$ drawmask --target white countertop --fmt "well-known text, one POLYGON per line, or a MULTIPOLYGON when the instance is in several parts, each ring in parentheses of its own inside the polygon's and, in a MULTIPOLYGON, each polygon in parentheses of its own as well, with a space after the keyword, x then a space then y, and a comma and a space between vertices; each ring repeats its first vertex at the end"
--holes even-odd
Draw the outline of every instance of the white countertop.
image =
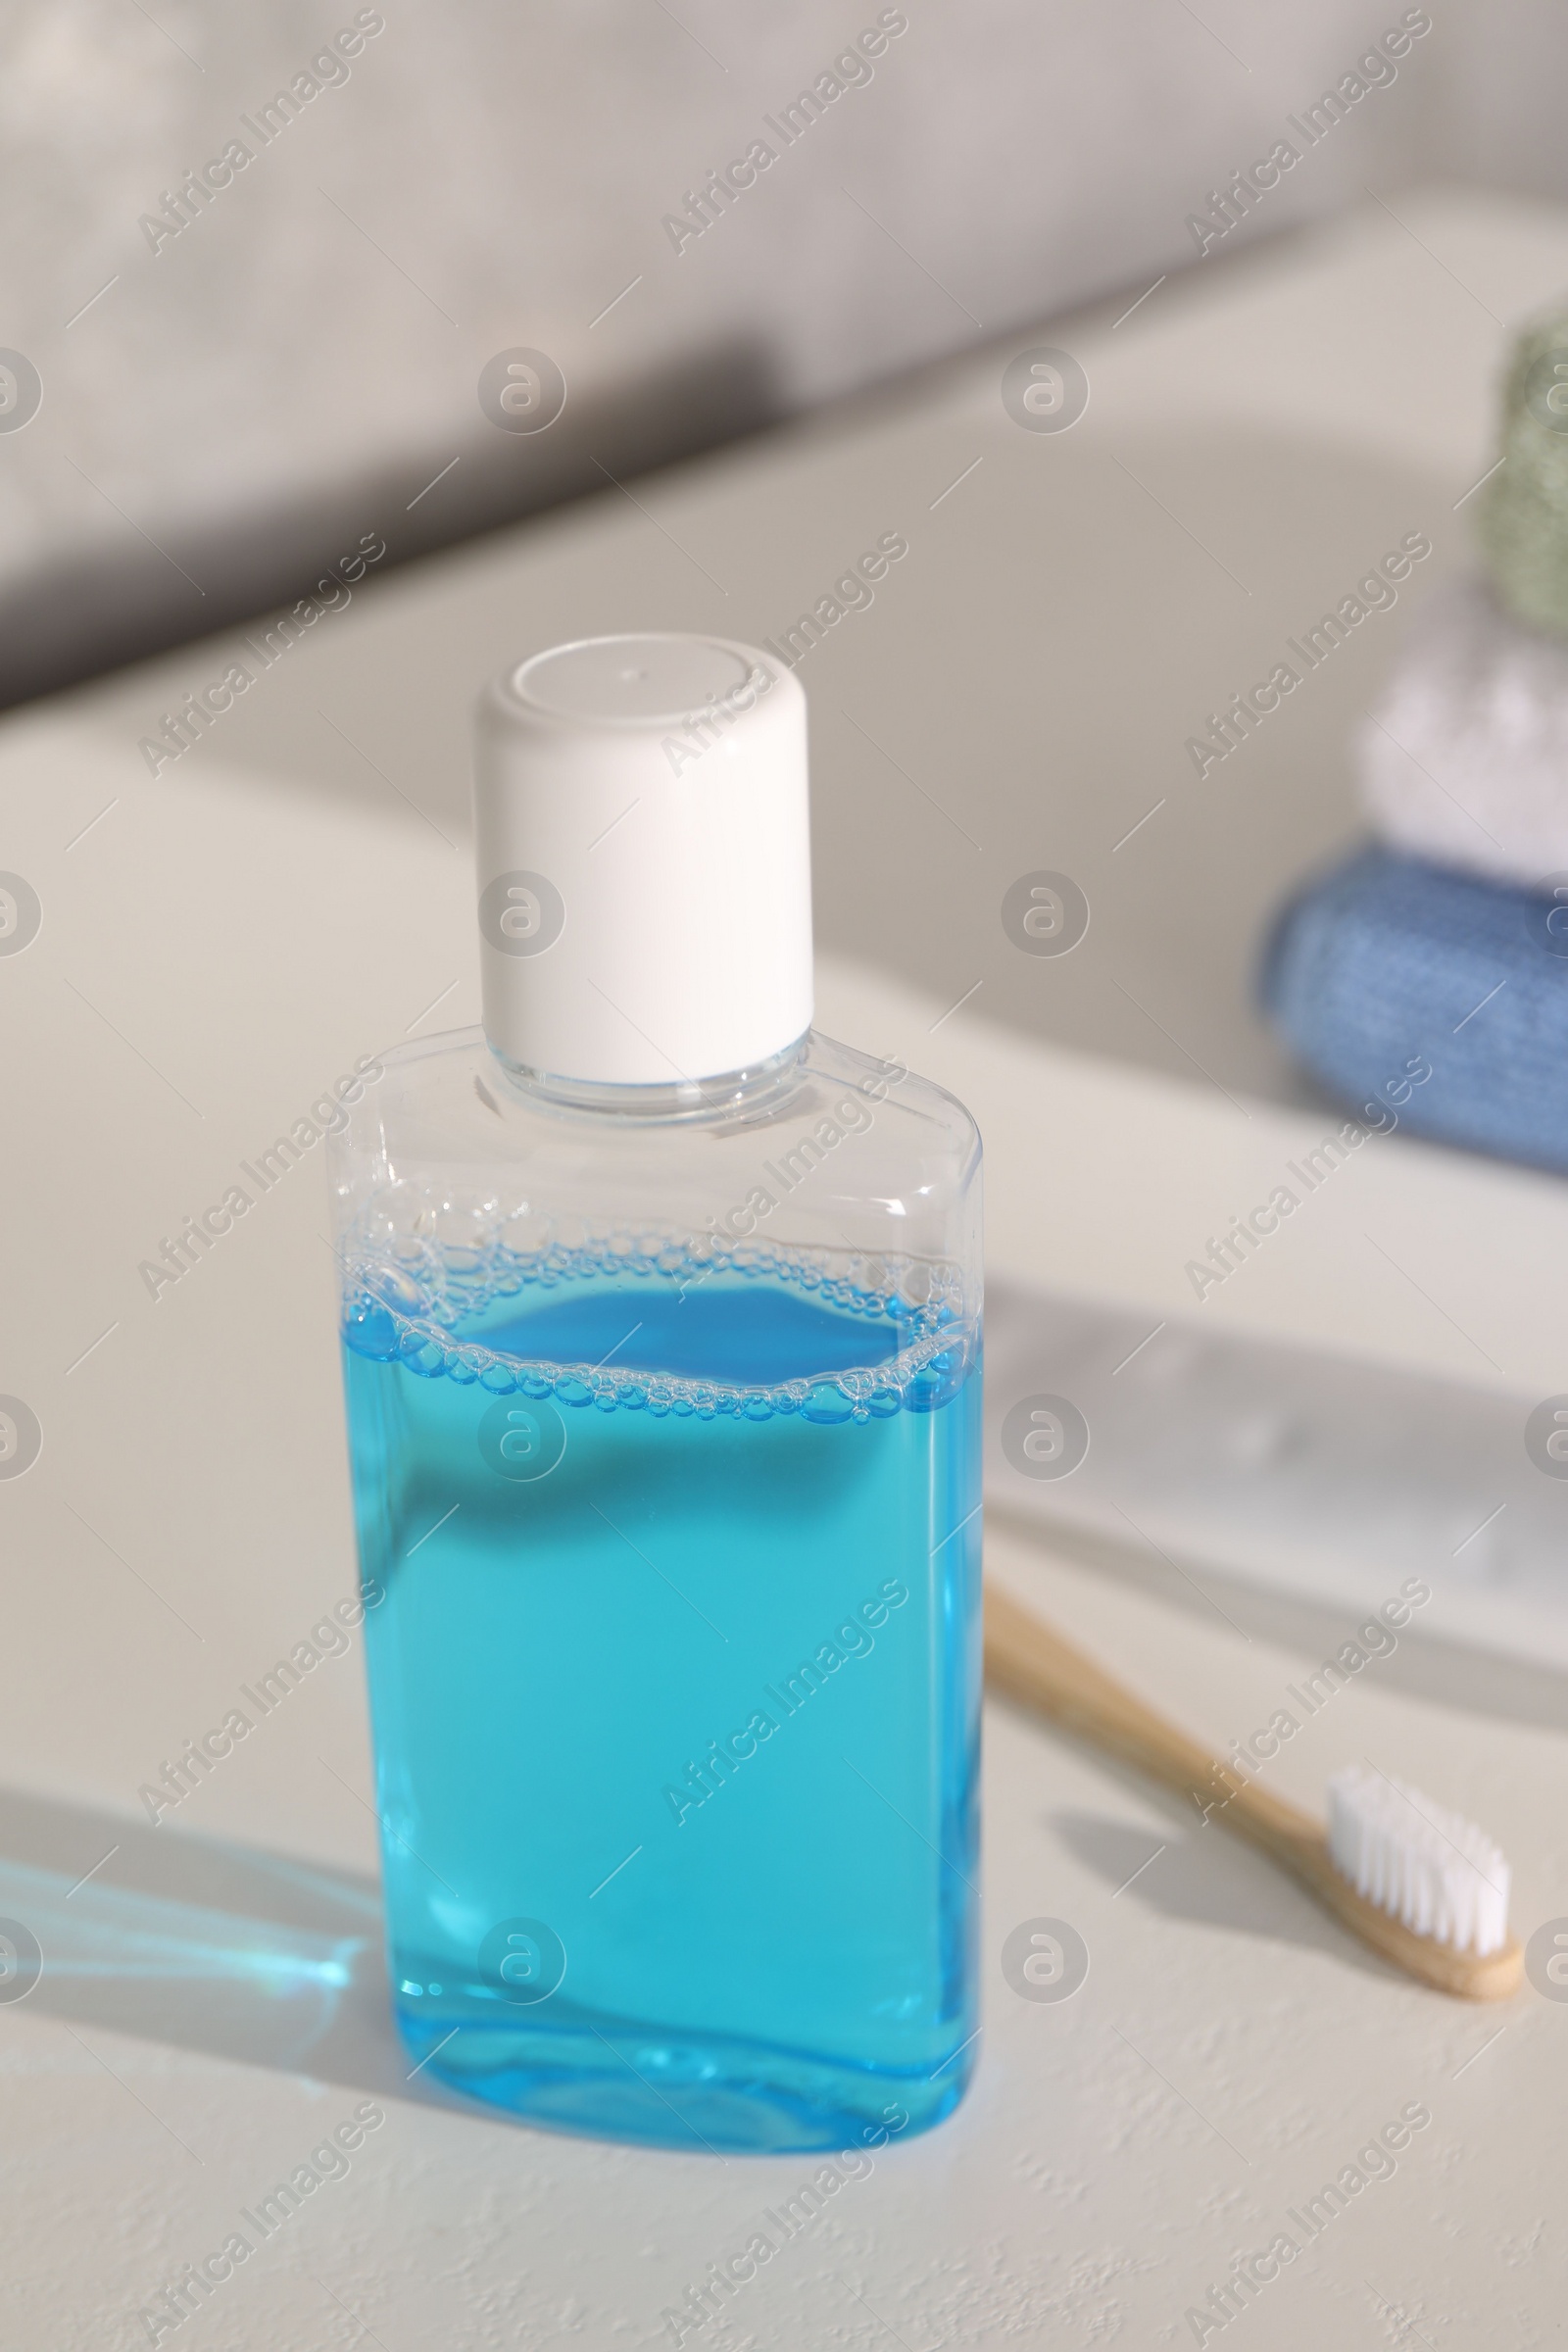
MULTIPOLYGON (((814 724, 822 1026, 924 1068, 971 1102, 987 1134, 993 1272, 1151 1322, 1193 1316, 1181 1269, 1197 1243, 1327 1122, 1248 1009, 1246 976, 1266 908, 1290 877, 1352 833, 1343 737, 1394 651, 1400 614, 1200 788, 1181 755, 1189 728, 1404 529, 1431 531, 1434 575, 1463 559, 1464 491, 1487 466, 1500 327, 1568 278, 1568 218, 1487 198, 1412 198, 1160 288, 1136 312, 1052 324, 1090 371, 1091 410, 1069 435, 1020 433, 996 396, 1006 347, 914 388, 377 580, 318 622, 194 752, 151 777, 136 744, 178 696, 222 673, 233 640, 218 640, 0 722, 0 863, 37 889, 44 927, 0 972, 8 1084, 0 1386, 37 1412, 43 1454, 0 1493, 9 1640, 0 1738, 0 1912, 47 1924, 43 1980, 0 2016, 9 2224, 0 2337, 23 2352, 147 2341, 135 2311, 368 2096, 387 2123, 174 2339, 205 2352, 308 2352, 373 2336, 389 2350, 668 2342, 659 2315, 810 2167, 639 2153, 531 2133, 409 2085, 381 1994, 359 1657, 327 1661, 280 1719, 153 1831, 136 1788, 352 1585, 322 1176, 305 1163, 172 1292, 149 1299, 136 1266, 362 1053, 476 1016, 464 786, 468 701, 507 654, 577 632, 652 622, 773 636, 882 530, 904 530, 910 554, 802 665, 814 724), (1046 864, 1077 875, 1095 909, 1084 947, 1055 963, 1016 956, 995 911, 1014 874, 1046 864), (224 1842, 222 1910, 275 1923, 284 1995, 227 1957, 221 1920, 191 1918, 195 1838, 224 1842), (136 1932, 146 1974, 92 1971, 136 1932)), ((1565 2287, 1555 2096, 1568 2015, 1528 1989, 1506 2013, 1467 2011, 1386 1975, 1255 1859, 1111 1769, 999 1707, 987 1718, 986 2037, 976 2089, 938 2132, 888 2153, 706 2333, 735 2347, 1194 2341, 1182 2314, 1411 2101, 1433 2122, 1236 2325, 1259 2345, 1531 2344, 1552 2340, 1565 2287), (1062 2006, 1018 2000, 997 1966, 1005 1934, 1036 1915, 1070 1919, 1091 1948, 1088 1984, 1062 2006)), ((1202 1310, 1214 1330, 1314 1347, 1529 1402, 1561 1387, 1568 1278, 1563 1187, 1396 1136, 1202 1310), (1378 1268, 1365 1235, 1388 1239, 1411 1279, 1378 1268)), ((1332 1766, 1363 1751, 1478 1817, 1510 1852, 1520 1932, 1568 1910, 1563 1685, 1552 1665, 1482 1661, 1417 1627, 1278 1760, 1280 1788, 1313 1804, 1332 1766)), ((1322 1600, 1096 1569, 1006 1524, 992 1532, 990 1561, 1218 1747, 1250 1729, 1348 1626, 1322 1600)))

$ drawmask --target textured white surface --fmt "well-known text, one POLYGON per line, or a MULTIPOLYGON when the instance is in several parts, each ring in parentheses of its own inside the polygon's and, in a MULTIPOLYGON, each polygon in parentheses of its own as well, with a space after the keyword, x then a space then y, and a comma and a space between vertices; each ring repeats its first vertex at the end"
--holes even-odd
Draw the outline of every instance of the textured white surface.
MULTIPOLYGON (((809 657, 828 938, 873 940, 880 971, 823 958, 819 1018, 956 1086, 986 1130, 996 1272, 1162 1319, 1180 1302, 1189 1248, 1323 1121, 1236 1076, 1256 1036, 1214 944, 1253 923, 1275 870, 1332 842, 1349 804, 1321 784, 1344 714, 1330 693, 1221 800, 1187 797, 1094 881, 1099 966, 1191 1038, 1225 1086, 1095 1031, 1093 1003, 1003 999, 1013 1027, 955 1004, 989 947, 1004 885, 1074 839, 1112 841, 1160 791, 1118 725, 1180 748, 1180 718, 1359 555, 1368 482, 1397 515, 1412 481, 1451 503, 1484 467, 1491 324, 1466 295, 1387 223, 1303 251, 1280 273, 1086 347, 1102 392, 1094 466, 999 423, 991 368, 903 411, 706 466, 652 493, 658 521, 723 570, 725 607, 648 518, 599 506, 385 583, 317 628, 201 746, 152 779, 135 749, 148 719, 228 658, 212 645, 0 725, 0 861, 33 881, 44 925, 0 970, 7 1077, 1 1387, 37 1410, 44 1451, 0 1492, 7 1641, 0 1727, 0 1914, 41 1917, 46 1973, 25 2002, 1 2005, 6 2352, 137 2344, 136 2309, 368 2097, 388 2121, 178 2338, 201 2352, 348 2352, 364 2320, 389 2351, 660 2343, 660 2311, 798 2184, 802 2168, 595 2148, 458 2112, 404 2079, 380 1992, 358 1648, 324 1660, 265 1729, 153 1829, 137 1788, 351 1589, 351 1551, 322 1186, 308 1157, 171 1291, 150 1298, 136 1266, 362 1054, 477 1012, 462 792, 471 693, 508 653, 649 617, 765 635, 925 483, 922 512, 978 453, 984 497, 935 507, 923 571, 809 657), (1167 452, 1222 399, 1258 446, 1298 446, 1308 484, 1349 480, 1318 538, 1281 555, 1255 620, 1236 600, 1176 643, 1202 557, 1141 492, 1107 507, 1110 461, 1157 414, 1167 452), (839 699, 986 839, 984 893, 915 925, 908 894, 952 850, 942 821, 840 731, 839 699), (1047 672, 1012 660, 1041 638, 1037 523, 1070 580, 1047 672), (82 1973, 129 1908, 147 1954, 144 1972, 82 1973), (283 1991, 255 1983, 256 1921, 294 1958, 283 1991), (973 632, 1008 656, 948 707, 973 632)), ((1505 2014, 1470 2012, 1385 1973, 1260 1861, 1128 1779, 998 1707, 988 1716, 984 2052, 973 2096, 942 2132, 887 2153, 739 2302, 716 2346, 842 2352, 879 2346, 1190 2343, 1184 2313, 1412 2104, 1431 2112, 1386 2178, 1367 2178, 1240 2328, 1268 2350, 1551 2342, 1568 2282, 1558 2197, 1564 2009, 1529 1987, 1505 2014), (1070 1920, 1091 1949, 1088 1983, 1060 2006, 1017 1998, 998 1965, 1005 1935, 1041 1917, 1070 1920)), ((1325 1188, 1318 1216, 1205 1304, 1227 1327, 1544 1394, 1558 1384, 1568 1297, 1562 1187, 1394 1138, 1325 1188)), ((1365 1754, 1486 1827, 1512 1859, 1521 1936, 1568 1911, 1568 1769, 1561 1677, 1446 1649, 1415 1628, 1320 1712, 1271 1767, 1283 1793, 1317 1808, 1330 1771, 1365 1754)), ((1295 1614, 1150 1558, 1147 1577, 1093 1571, 996 1530, 989 1562, 1221 1751, 1269 1718, 1285 1686, 1353 1629, 1337 1592, 1295 1614)), ((1568 270, 1561 219, 1447 206, 1419 219, 1421 238, 1505 309, 1568 270)), ((1243 450, 1232 505, 1183 504, 1199 531, 1275 527, 1243 450)))
POLYGON ((1362 799, 1372 824, 1386 842, 1416 857, 1533 890, 1568 869, 1568 644, 1531 631, 1505 612, 1479 576, 1456 579, 1427 601, 1395 672, 1356 739, 1362 799))

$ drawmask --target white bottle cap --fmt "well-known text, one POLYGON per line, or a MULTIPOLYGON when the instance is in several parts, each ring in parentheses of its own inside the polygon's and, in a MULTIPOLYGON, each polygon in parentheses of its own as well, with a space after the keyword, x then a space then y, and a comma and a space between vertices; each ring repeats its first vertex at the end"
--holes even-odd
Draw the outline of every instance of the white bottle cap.
POLYGON ((574 1082, 667 1085, 752 1068, 793 1044, 811 1024, 812 995, 806 699, 797 679, 775 660, 746 645, 693 635, 652 634, 583 639, 532 657, 492 681, 479 701, 475 802, 484 1024, 492 1048, 510 1062, 574 1082))

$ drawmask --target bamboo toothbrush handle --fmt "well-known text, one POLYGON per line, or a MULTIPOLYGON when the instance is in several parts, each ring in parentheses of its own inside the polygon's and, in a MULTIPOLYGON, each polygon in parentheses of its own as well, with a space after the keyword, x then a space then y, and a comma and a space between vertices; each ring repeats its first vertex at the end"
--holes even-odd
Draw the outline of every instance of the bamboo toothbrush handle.
POLYGON ((1193 1802, 1200 1819, 1205 1805, 1235 1832, 1269 1849, 1289 1869, 1316 1877, 1315 1861, 1329 1869, 1324 1832, 1310 1817, 1246 1779, 1177 1728, 1029 1610, 988 1583, 984 1600, 986 1673, 993 1686, 1035 1706, 1069 1731, 1135 1765, 1193 1802))
POLYGON ((1387 1959, 1439 1990, 1474 2000, 1510 1996, 1523 1979, 1523 1951, 1515 1938, 1483 1958, 1417 1935, 1354 1890, 1330 1858, 1325 1830, 1318 1822, 1222 1762, 1152 1709, 1037 1616, 988 1582, 984 1599, 986 1676, 992 1686, 1039 1709, 1069 1732, 1127 1761, 1195 1802, 1200 1818, 1212 1819, 1266 1851, 1348 1927, 1387 1959))

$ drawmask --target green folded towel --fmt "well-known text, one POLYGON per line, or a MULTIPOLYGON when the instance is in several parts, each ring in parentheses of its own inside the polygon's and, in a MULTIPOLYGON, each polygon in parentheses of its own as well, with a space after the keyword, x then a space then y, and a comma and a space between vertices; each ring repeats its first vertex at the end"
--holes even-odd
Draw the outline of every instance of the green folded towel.
POLYGON ((1526 328, 1514 346, 1504 389, 1501 439, 1502 464, 1487 483, 1480 503, 1479 537, 1500 598, 1519 619, 1540 630, 1568 636, 1568 308, 1560 306, 1526 328))

